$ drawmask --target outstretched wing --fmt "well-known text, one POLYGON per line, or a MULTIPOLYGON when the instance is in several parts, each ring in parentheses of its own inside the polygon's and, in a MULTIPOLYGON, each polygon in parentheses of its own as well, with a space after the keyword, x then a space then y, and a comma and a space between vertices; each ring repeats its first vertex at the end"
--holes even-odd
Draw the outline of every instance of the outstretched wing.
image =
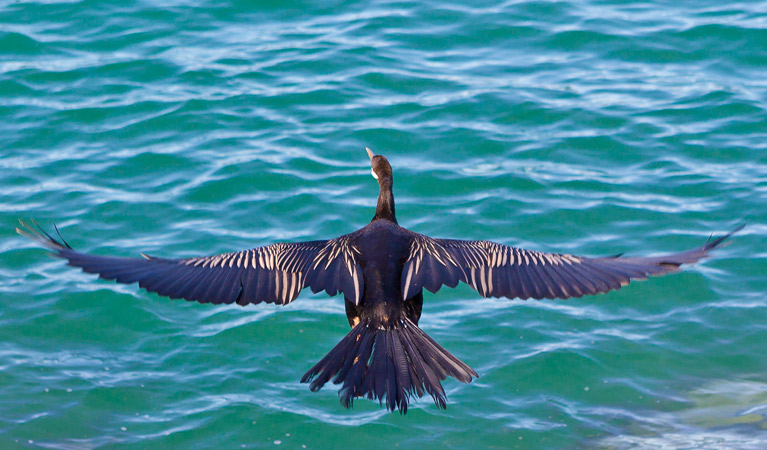
POLYGON ((247 250, 204 257, 177 259, 157 258, 141 254, 145 258, 126 258, 91 255, 74 251, 63 239, 58 240, 39 228, 35 229, 22 222, 17 231, 45 245, 57 256, 67 260, 70 265, 82 268, 86 272, 98 274, 100 278, 109 279, 122 283, 138 282, 140 287, 165 296, 207 303, 237 303, 241 305, 260 302, 286 304, 297 298, 301 289, 308 286, 316 293, 323 290, 332 296, 339 292, 358 303, 364 288, 362 273, 356 257, 358 253, 347 235, 332 240, 291 243, 279 243, 247 250))
POLYGON ((460 280, 468 284, 484 297, 494 297, 547 299, 577 297, 617 290, 632 280, 678 271, 681 264, 696 262, 734 233, 743 227, 715 240, 709 240, 702 246, 685 252, 655 257, 624 257, 590 258, 564 254, 547 253, 527 250, 486 241, 470 241, 435 239, 416 234, 411 244, 411 251, 403 270, 402 281, 403 297, 407 298, 423 288, 435 293, 443 284, 454 288, 460 280))

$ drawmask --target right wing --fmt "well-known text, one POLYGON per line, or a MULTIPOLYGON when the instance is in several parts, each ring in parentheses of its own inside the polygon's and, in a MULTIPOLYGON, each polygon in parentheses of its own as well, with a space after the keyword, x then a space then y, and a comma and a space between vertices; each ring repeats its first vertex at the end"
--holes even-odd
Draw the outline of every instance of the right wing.
POLYGON ((358 304, 364 288, 362 271, 357 260, 358 250, 350 242, 350 234, 332 240, 274 244, 242 251, 203 257, 180 259, 164 259, 145 255, 141 258, 112 257, 86 254, 75 251, 62 239, 58 240, 40 228, 35 229, 20 220, 21 226, 16 231, 41 243, 53 251, 54 255, 67 260, 70 265, 81 268, 86 272, 97 274, 102 278, 124 283, 138 282, 140 287, 167 297, 207 303, 236 303, 242 305, 259 302, 286 304, 297 298, 301 289, 308 286, 314 292, 326 291, 331 296, 340 292, 358 304))
POLYGON ((402 290, 404 299, 423 288, 435 293, 443 284, 454 288, 460 280, 468 284, 484 297, 494 297, 547 299, 577 297, 601 293, 620 288, 633 280, 678 271, 681 264, 696 262, 734 233, 740 230, 742 226, 724 236, 707 242, 703 246, 683 252, 654 257, 614 257, 592 258, 563 254, 538 252, 486 241, 472 241, 437 239, 414 233, 409 257, 404 266, 402 278, 402 290))

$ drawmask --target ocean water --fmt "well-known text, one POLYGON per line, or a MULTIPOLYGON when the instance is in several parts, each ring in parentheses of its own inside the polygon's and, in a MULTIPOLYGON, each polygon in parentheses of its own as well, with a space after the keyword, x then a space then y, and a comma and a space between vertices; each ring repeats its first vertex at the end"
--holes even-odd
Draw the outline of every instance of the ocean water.
POLYGON ((664 1, 568 1, 176 2, 1 1, 0 11, 0 448, 202 448, 547 448, 659 448, 762 449, 767 440, 767 2, 664 1), (18 218, 34 218, 50 229, 53 220, 74 248, 104 255, 188 257, 275 243, 329 238, 361 228, 373 215, 378 186, 370 176, 366 145, 391 159, 399 218, 401 225, 435 237, 490 240, 533 249, 590 255, 648 255, 691 248, 744 222, 748 226, 711 258, 674 275, 638 282, 610 294, 565 301, 484 300, 466 286, 426 295, 421 328, 481 375, 471 385, 447 380, 448 410, 438 410, 427 396, 411 406, 407 415, 386 412, 373 402, 359 399, 349 411, 341 407, 332 384, 315 394, 297 380, 348 332, 342 299, 304 293, 291 305, 212 306, 171 300, 76 271, 13 232, 18 218))

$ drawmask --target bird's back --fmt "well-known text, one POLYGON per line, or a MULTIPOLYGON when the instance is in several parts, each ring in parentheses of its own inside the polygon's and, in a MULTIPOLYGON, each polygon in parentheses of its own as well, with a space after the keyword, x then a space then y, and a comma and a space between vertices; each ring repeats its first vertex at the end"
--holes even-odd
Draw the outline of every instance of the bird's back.
POLYGON ((361 318, 370 318, 375 322, 382 321, 385 326, 388 319, 395 318, 401 313, 403 305, 401 282, 403 267, 410 251, 411 241, 411 234, 407 230, 388 220, 375 220, 359 231, 353 242, 360 252, 360 265, 363 271, 365 289, 360 304, 361 318))

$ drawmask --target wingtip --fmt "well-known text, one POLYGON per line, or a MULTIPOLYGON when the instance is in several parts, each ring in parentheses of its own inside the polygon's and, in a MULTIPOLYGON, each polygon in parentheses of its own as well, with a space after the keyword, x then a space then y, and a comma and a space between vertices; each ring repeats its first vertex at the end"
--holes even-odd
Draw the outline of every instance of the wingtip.
POLYGON ((55 250, 72 249, 72 247, 64 240, 55 224, 54 227, 61 241, 58 240, 45 231, 34 219, 30 219, 31 224, 19 218, 19 226, 15 227, 15 231, 19 234, 33 240, 50 249, 55 250))
POLYGON ((720 237, 716 239, 711 240, 713 233, 709 238, 704 245, 705 250, 709 250, 714 248, 718 246, 726 240, 738 232, 745 228, 746 223, 742 223, 731 231, 720 237))

